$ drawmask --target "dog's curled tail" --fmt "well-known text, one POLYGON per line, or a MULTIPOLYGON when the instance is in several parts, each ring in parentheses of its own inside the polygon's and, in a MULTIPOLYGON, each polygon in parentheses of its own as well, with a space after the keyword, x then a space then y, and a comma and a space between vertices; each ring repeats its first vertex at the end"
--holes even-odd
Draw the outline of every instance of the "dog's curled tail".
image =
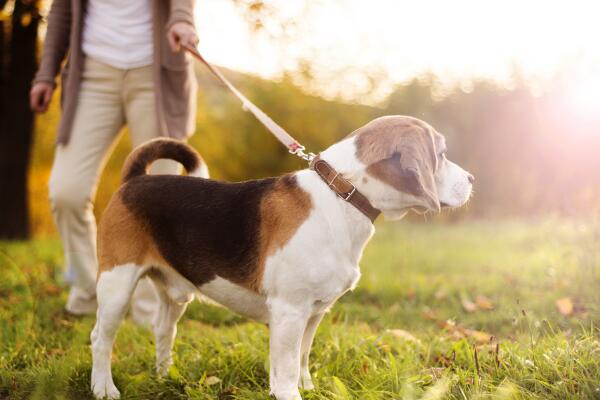
POLYGON ((208 170, 201 156, 191 147, 185 143, 177 140, 166 138, 157 138, 135 148, 125 161, 124 167, 122 173, 122 178, 123 184, 135 177, 147 174, 149 166, 155 161, 159 159, 167 159, 174 160, 182 164, 189 175, 199 177, 208 178, 208 170))

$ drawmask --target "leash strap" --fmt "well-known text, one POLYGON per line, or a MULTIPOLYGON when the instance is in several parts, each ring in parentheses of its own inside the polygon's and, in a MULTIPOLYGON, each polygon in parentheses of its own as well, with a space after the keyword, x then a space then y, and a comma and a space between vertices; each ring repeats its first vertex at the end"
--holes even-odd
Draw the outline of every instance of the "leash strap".
POLYGON ((218 69, 205 60, 196 48, 185 45, 182 45, 183 48, 204 64, 215 77, 223 84, 241 101, 243 109, 252 113, 266 128, 270 132, 285 146, 287 147, 290 153, 310 162, 316 156, 312 153, 304 153, 305 148, 280 126, 275 122, 259 108, 242 94, 218 69))
POLYGON ((221 74, 219 70, 206 61, 196 48, 183 45, 181 46, 205 65, 215 77, 231 91, 241 102, 244 110, 249 111, 285 146, 288 148, 289 152, 309 162, 310 164, 310 169, 314 170, 329 187, 335 193, 343 200, 351 204, 373 222, 382 211, 372 206, 370 202, 351 182, 344 178, 328 163, 317 156, 313 153, 304 153, 305 148, 288 133, 260 109, 243 95, 230 81, 221 74))

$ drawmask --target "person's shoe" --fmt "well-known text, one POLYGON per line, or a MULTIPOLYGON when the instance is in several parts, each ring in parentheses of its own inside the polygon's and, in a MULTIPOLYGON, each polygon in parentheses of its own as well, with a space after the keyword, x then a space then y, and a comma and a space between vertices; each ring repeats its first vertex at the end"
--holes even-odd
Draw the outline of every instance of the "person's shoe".
POLYGON ((80 288, 73 286, 71 288, 65 308, 68 313, 79 316, 86 315, 95 315, 97 308, 97 302, 95 294, 91 294, 80 288))

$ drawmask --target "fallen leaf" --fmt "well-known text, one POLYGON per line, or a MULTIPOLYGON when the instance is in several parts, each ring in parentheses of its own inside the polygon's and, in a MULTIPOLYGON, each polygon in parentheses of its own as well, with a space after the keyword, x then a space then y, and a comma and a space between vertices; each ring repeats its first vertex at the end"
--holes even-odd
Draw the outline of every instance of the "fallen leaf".
POLYGON ((480 295, 476 297, 476 299, 475 303, 477 307, 483 310, 492 310, 494 309, 494 305, 492 301, 488 298, 486 296, 480 295))
POLYGON ((409 332, 401 329, 388 329, 388 332, 395 336, 411 342, 420 343, 420 341, 413 335, 409 332))
POLYGON ((474 338, 477 343, 482 344, 490 343, 492 340, 494 336, 486 332, 482 331, 466 329, 464 333, 466 335, 465 336, 474 338))
POLYGON ((447 356, 443 354, 441 354, 437 357, 435 359, 436 363, 443 366, 445 368, 451 367, 454 363, 456 358, 456 353, 454 350, 451 354, 451 356, 447 356))
POLYGON ((474 348, 480 353, 478 354, 488 354, 494 356, 495 354, 495 349, 496 343, 493 342, 494 338, 493 336, 492 338, 492 342, 484 343, 476 343, 474 348))
POLYGON ((555 304, 560 314, 566 316, 573 314, 574 308, 573 302, 570 297, 564 297, 557 300, 556 300, 555 304))
POLYGON ((446 329, 450 331, 454 330, 456 325, 456 322, 450 319, 446 320, 439 320, 439 319, 435 321, 437 325, 441 328, 446 329))
POLYGON ((217 384, 221 382, 221 379, 215 376, 209 376, 204 380, 205 385, 210 386, 217 384))
POLYGON ((469 329, 462 325, 457 323, 451 319, 445 320, 433 319, 437 325, 441 328, 445 330, 448 336, 452 337, 458 340, 471 337, 480 345, 492 343, 495 337, 491 334, 483 331, 469 329))
POLYGON ((43 287, 43 290, 44 294, 51 296, 56 296, 60 294, 61 292, 61 288, 55 284, 49 283, 43 287))
POLYGON ((234 395, 238 392, 238 388, 233 386, 228 386, 230 387, 225 388, 220 394, 218 398, 221 399, 228 399, 233 398, 234 395))
POLYGON ((421 317, 428 320, 437 320, 438 317, 436 311, 432 310, 433 309, 430 309, 426 310, 421 313, 421 317))
POLYGON ((56 355, 60 355, 64 354, 64 350, 59 348, 49 349, 48 353, 53 356, 56 355))
POLYGON ((462 331, 458 330, 449 330, 451 337, 457 340, 460 340, 465 338, 466 337, 464 333, 462 331))
POLYGON ((463 308, 466 312, 471 313, 477 311, 478 308, 477 305, 467 298, 465 297, 464 296, 461 300, 461 303, 463 308))
POLYGON ((379 350, 383 351, 384 352, 389 353, 391 350, 391 346, 389 344, 385 343, 379 343, 377 346, 379 350))

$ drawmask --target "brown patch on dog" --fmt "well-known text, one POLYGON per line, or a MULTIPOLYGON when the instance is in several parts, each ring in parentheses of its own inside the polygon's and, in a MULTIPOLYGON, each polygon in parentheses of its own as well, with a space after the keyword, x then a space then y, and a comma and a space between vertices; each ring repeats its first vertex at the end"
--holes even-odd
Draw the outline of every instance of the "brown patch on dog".
MULTIPOLYGON (((121 219, 132 221, 131 226, 117 227, 125 233, 117 235, 111 233, 101 237, 99 241, 114 241, 116 235, 126 241, 139 241, 139 244, 129 244, 125 250, 118 250, 119 255, 125 253, 127 257, 120 256, 117 260, 155 265, 152 261, 158 254, 160 266, 167 265, 198 287, 211 281, 218 276, 231 282, 255 291, 259 291, 266 257, 289 240, 310 211, 310 196, 298 187, 295 175, 236 183, 229 183, 200 178, 172 175, 146 175, 136 177, 122 186, 118 195, 122 203, 114 206, 115 210, 124 205, 125 210, 120 212, 111 210, 104 224, 119 224, 121 219), (149 258, 130 256, 149 252, 149 258)), ((116 262, 112 258, 102 264, 116 262)))
POLYGON ((137 265, 160 264, 166 264, 164 260, 158 251, 154 242, 147 230, 126 207, 123 203, 118 192, 112 198, 103 215, 99 226, 98 237, 98 257, 99 263, 98 274, 110 270, 116 266, 128 263, 133 263, 137 265))
POLYGON ((293 236, 304 221, 308 218, 312 205, 309 194, 298 186, 294 177, 287 175, 278 180, 271 191, 266 194, 261 201, 260 208, 260 240, 258 260, 256 267, 245 283, 246 287, 258 292, 262 281, 266 259, 280 248, 284 247, 293 236))
POLYGON ((196 286, 200 286, 213 280, 218 276, 243 286, 257 266, 260 241, 260 204, 263 197, 270 192, 280 178, 274 178, 236 183, 228 183, 186 176, 168 175, 144 175, 131 180, 121 187, 120 193, 124 204, 138 221, 142 221, 160 254, 168 264, 196 286))
POLYGON ((393 187, 398 190, 426 200, 430 207, 439 208, 434 175, 437 169, 438 158, 436 152, 435 135, 439 135, 433 128, 424 122, 414 118, 402 116, 390 116, 376 119, 352 133, 356 138, 357 158, 366 165, 368 174, 393 187))

